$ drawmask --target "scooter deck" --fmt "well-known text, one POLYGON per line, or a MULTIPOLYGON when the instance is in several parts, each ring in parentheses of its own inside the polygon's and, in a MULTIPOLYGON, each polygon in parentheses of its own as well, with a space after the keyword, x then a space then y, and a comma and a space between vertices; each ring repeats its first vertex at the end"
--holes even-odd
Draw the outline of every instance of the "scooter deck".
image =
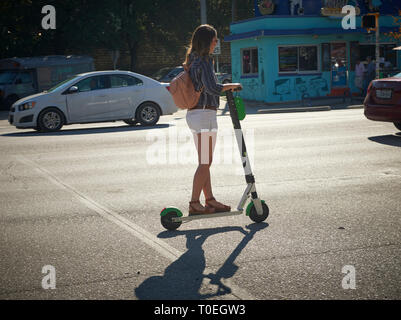
POLYGON ((185 216, 172 218, 173 223, 174 222, 188 222, 194 220, 203 219, 214 218, 230 216, 240 215, 244 213, 243 211, 231 211, 227 212, 222 212, 206 214, 192 215, 187 215, 185 216))

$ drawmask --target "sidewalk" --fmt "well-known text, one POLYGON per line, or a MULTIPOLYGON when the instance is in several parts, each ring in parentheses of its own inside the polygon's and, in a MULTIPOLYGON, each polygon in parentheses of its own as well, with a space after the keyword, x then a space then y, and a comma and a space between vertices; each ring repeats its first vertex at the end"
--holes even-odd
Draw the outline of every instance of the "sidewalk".
MULTIPOLYGON (((314 98, 297 101, 284 102, 278 103, 269 103, 261 101, 244 100, 247 114, 275 113, 296 112, 328 111, 339 109, 350 109, 363 108, 363 97, 323 97, 319 98, 314 98)), ((228 114, 228 107, 224 95, 220 100, 220 110, 219 115, 223 115, 228 114)))

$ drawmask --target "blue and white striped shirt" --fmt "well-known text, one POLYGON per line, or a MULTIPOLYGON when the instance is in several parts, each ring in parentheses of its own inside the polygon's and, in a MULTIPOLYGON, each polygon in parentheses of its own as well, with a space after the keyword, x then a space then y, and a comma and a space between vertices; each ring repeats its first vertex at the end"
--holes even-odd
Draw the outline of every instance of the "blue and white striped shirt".
POLYGON ((208 106, 219 107, 220 99, 220 94, 223 88, 222 84, 217 83, 217 78, 215 74, 213 65, 213 61, 211 57, 200 57, 196 52, 190 54, 188 64, 191 65, 189 72, 191 78, 196 91, 200 91, 203 86, 203 90, 200 96, 197 106, 208 106))

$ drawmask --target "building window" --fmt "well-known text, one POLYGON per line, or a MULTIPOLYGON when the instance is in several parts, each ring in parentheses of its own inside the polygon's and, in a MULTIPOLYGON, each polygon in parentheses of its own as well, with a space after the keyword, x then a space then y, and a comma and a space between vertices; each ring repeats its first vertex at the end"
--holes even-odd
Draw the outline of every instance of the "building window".
MULTIPOLYGON (((381 57, 380 63, 382 63, 388 66, 396 68, 398 66, 397 63, 397 57, 396 50, 392 50, 396 47, 396 44, 392 43, 387 43, 389 44, 380 44, 380 59, 381 57)), ((361 61, 365 61, 367 57, 367 56, 371 56, 371 58, 375 61, 376 57, 375 45, 369 44, 361 44, 359 45, 360 51, 360 59, 361 61)))
POLYGON ((299 71, 317 71, 318 69, 317 50, 317 46, 303 46, 305 47, 300 47, 298 48, 299 52, 299 71))
POLYGON ((298 52, 297 47, 279 47, 279 72, 297 72, 298 68, 298 52))
POLYGON ((318 47, 313 45, 309 46, 293 46, 279 47, 279 73, 298 73, 317 72, 319 68, 318 57, 318 47))
POLYGON ((256 48, 247 48, 241 50, 242 64, 242 75, 257 75, 258 73, 258 49, 256 48))

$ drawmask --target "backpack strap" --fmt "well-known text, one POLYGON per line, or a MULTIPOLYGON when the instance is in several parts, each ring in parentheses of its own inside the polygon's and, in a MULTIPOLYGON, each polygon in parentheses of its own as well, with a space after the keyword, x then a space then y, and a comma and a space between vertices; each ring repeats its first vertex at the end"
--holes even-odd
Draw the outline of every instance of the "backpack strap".
MULTIPOLYGON (((192 63, 188 65, 186 64, 184 64, 182 65, 185 71, 189 73, 190 67, 191 67, 193 62, 192 63)), ((200 90, 200 91, 197 92, 203 92, 204 86, 205 85, 203 85, 200 90)))

